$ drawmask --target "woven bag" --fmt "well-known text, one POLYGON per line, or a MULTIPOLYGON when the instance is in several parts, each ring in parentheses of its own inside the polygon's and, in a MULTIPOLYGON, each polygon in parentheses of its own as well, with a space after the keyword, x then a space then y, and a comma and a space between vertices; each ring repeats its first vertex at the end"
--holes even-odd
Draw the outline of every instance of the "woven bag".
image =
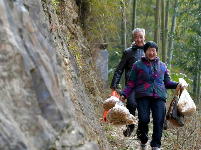
POLYGON ((184 126, 184 116, 179 113, 178 108, 178 106, 179 94, 180 96, 182 92, 180 89, 180 85, 181 84, 178 84, 176 89, 175 92, 174 96, 170 104, 168 111, 166 115, 166 119, 170 122, 175 126, 180 127, 184 126), (179 93, 179 89, 180 91, 180 95, 179 93))

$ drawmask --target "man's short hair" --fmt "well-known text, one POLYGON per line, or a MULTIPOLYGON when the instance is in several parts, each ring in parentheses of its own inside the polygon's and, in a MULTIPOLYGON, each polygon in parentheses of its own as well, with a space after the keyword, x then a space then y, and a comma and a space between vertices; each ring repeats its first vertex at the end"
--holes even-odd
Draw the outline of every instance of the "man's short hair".
POLYGON ((134 34, 139 32, 143 32, 144 36, 145 34, 145 29, 143 28, 136 28, 132 31, 133 37, 134 35, 134 34))

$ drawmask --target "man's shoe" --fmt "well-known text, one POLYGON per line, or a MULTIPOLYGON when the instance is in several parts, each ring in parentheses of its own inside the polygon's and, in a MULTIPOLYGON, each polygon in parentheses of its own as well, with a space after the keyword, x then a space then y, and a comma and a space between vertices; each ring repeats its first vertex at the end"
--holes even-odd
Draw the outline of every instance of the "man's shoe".
POLYGON ((160 150, 160 148, 156 147, 152 147, 152 150, 160 150))
POLYGON ((145 144, 141 144, 141 150, 147 150, 147 145, 145 144))
POLYGON ((140 134, 141 136, 140 131, 138 128, 136 131, 137 139, 140 140, 140 134))
POLYGON ((127 129, 123 131, 124 136, 126 137, 130 137, 133 131, 134 131, 134 126, 132 129, 131 127, 127 125, 127 129))
POLYGON ((163 129, 166 130, 167 130, 167 119, 165 118, 163 125, 163 129))

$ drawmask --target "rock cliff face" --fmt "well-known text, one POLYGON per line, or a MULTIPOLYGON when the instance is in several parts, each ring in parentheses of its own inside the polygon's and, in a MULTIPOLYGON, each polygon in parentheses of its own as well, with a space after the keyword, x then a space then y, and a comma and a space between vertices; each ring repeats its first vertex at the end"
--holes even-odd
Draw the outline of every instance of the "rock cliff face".
POLYGON ((0 0, 0 89, 0 150, 43 150, 47 149, 56 150, 94 150, 98 149, 105 150, 110 149, 104 132, 100 124, 100 116, 96 115, 98 111, 102 113, 101 106, 102 102, 95 78, 96 78, 93 68, 91 54, 86 41, 78 24, 78 10, 75 0, 60 0, 56 6, 51 0, 0 0))

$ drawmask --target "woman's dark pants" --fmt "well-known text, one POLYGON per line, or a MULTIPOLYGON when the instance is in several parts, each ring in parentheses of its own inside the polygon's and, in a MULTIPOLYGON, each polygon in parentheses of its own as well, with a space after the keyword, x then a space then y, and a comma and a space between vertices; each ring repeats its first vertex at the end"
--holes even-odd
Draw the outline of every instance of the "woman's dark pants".
POLYGON ((163 124, 165 115, 165 100, 160 99, 156 99, 152 97, 145 97, 137 99, 137 103, 138 117, 139 120, 138 125, 138 137, 140 140, 142 144, 144 144, 148 142, 148 136, 150 117, 150 110, 152 111, 153 125, 153 131, 151 143, 150 142, 151 147, 160 147, 161 145, 161 140, 163 128, 163 124))

